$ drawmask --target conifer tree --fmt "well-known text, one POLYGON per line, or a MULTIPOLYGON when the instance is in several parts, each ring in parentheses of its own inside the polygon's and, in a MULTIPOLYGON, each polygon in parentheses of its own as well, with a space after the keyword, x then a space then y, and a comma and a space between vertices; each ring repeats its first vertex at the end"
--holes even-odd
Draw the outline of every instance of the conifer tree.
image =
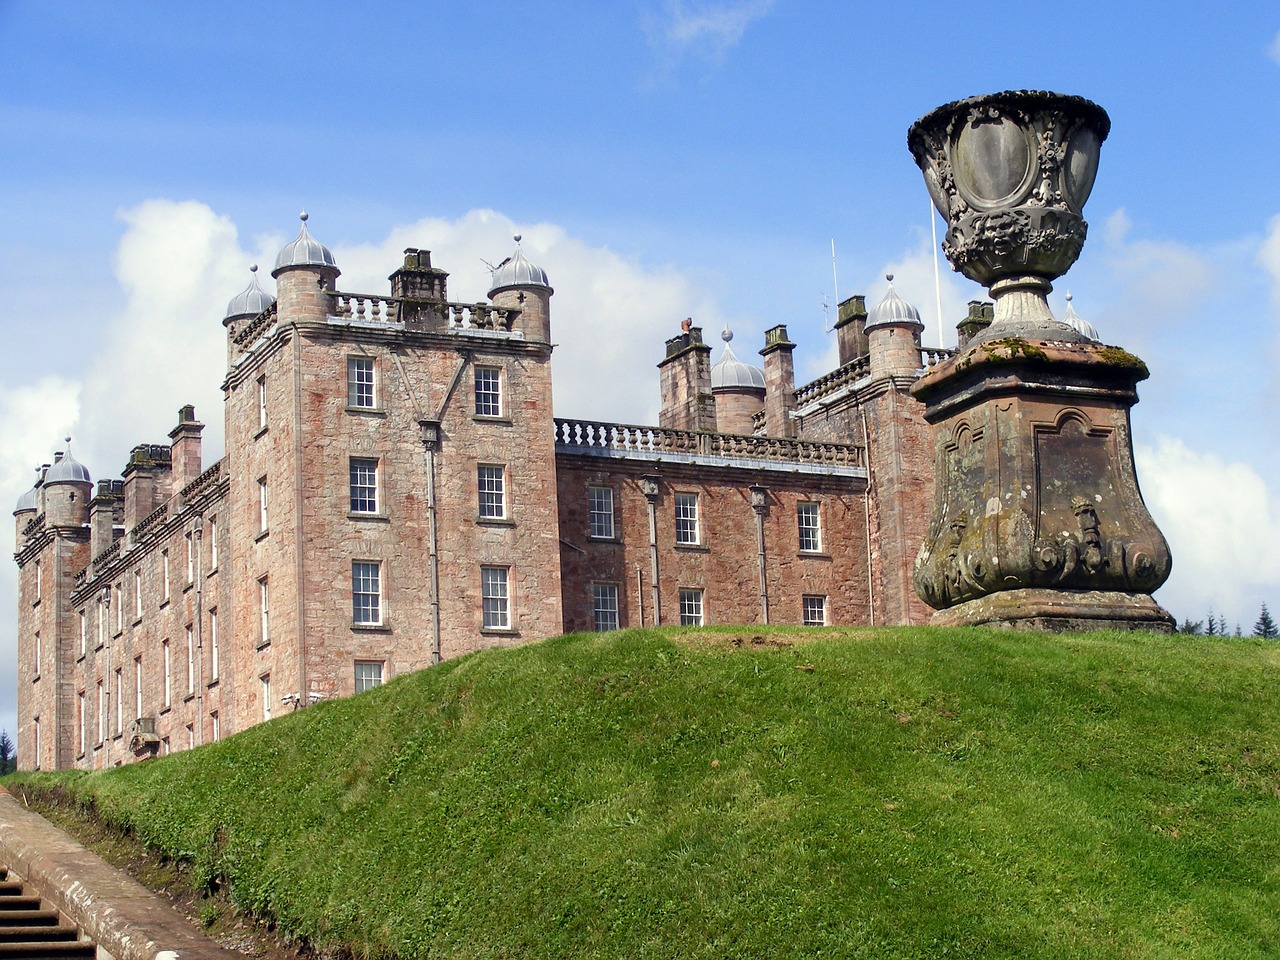
POLYGON ((0 730, 0 774, 13 773, 16 769, 16 760, 14 744, 6 730, 0 730))
POLYGON ((1205 629, 1205 634, 1211 636, 1217 635, 1218 631, 1217 618, 1211 608, 1208 613, 1205 629))
POLYGON ((1265 601, 1262 605, 1260 615, 1254 626, 1253 636, 1269 639, 1275 639, 1280 632, 1274 620, 1268 610, 1265 601))

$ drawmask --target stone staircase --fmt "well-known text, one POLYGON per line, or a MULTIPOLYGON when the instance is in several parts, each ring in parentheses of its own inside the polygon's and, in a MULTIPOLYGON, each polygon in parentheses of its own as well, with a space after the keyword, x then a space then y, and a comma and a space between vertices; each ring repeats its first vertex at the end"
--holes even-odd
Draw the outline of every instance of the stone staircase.
POLYGON ((78 929, 63 924, 57 911, 43 907, 39 897, 27 893, 22 883, 10 877, 7 870, 0 866, 0 960, 92 960, 96 953, 96 946, 92 941, 81 938, 78 929))

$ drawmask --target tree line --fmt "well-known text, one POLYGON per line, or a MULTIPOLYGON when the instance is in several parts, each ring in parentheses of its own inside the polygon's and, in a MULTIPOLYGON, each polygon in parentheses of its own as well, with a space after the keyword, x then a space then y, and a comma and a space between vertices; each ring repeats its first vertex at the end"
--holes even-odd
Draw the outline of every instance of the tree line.
MULTIPOLYGON (((1196 635, 1245 636, 1240 624, 1236 624, 1234 634, 1229 628, 1225 616, 1217 615, 1210 609, 1206 620, 1195 621, 1186 618, 1177 628, 1179 633, 1196 635)), ((1265 602, 1261 606, 1260 613, 1250 636, 1267 639, 1275 639, 1280 636, 1280 631, 1265 602)))

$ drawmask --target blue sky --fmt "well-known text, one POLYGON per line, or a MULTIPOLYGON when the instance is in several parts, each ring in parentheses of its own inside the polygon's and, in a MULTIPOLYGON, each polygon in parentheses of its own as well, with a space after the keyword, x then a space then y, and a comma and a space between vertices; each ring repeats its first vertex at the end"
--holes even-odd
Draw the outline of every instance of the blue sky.
MULTIPOLYGON (((1175 576, 1157 596, 1181 619, 1216 610, 1248 632, 1264 599, 1280 605, 1280 486, 1273 440, 1280 392, 1280 202, 1273 185, 1280 116, 1280 12, 1209 5, 1136 3, 863 4, 785 0, 626 0, 616 3, 223 3, 204 5, 1 2, 0 209, 6 349, 0 357, 0 496, 14 501, 66 432, 96 478, 118 474, 132 443, 163 441, 181 403, 195 401, 217 456, 223 308, 256 260, 268 265, 306 208, 314 234, 336 252, 344 289, 380 293, 404 246, 431 247, 458 300, 484 296, 484 260, 505 257, 515 231, 552 279, 557 413, 629 421, 653 419, 660 343, 689 315, 711 334, 731 323, 739 356, 751 356, 767 326, 788 323, 802 381, 832 366, 822 303, 832 301, 831 241, 836 244, 840 292, 881 296, 885 271, 923 313, 936 342, 929 200, 904 142, 909 124, 944 101, 1011 88, 1053 89, 1098 101, 1114 121, 1086 216, 1092 227, 1080 261, 1050 297, 1060 314, 1065 290, 1106 340, 1136 351, 1153 369, 1133 418, 1142 490, 1175 549, 1175 576)), ((0 724, 13 730, 13 565, 0 573, 0 724)), ((943 328, 950 344, 965 301, 984 293, 943 266, 943 328)))

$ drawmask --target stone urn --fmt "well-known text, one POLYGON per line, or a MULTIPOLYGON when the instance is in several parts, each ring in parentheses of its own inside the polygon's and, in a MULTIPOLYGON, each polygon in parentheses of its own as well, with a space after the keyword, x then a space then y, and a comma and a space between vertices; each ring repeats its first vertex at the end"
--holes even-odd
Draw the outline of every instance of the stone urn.
POLYGON ((943 250, 956 270, 987 286, 995 302, 993 321, 953 357, 930 370, 912 387, 935 431, 935 501, 928 534, 917 558, 914 580, 918 595, 938 611, 931 622, 941 625, 983 624, 1058 630, 1107 627, 1171 630, 1174 620, 1149 595, 1168 578, 1172 562, 1167 544, 1143 503, 1134 469, 1129 412, 1149 371, 1139 358, 1054 318, 1047 301, 1052 281, 1069 269, 1080 253, 1088 227, 1081 214, 1097 173, 1100 147, 1111 126, 1105 111, 1086 99, 1041 92, 1016 91, 962 100, 934 110, 911 126, 907 142, 936 205, 949 223, 943 250))

